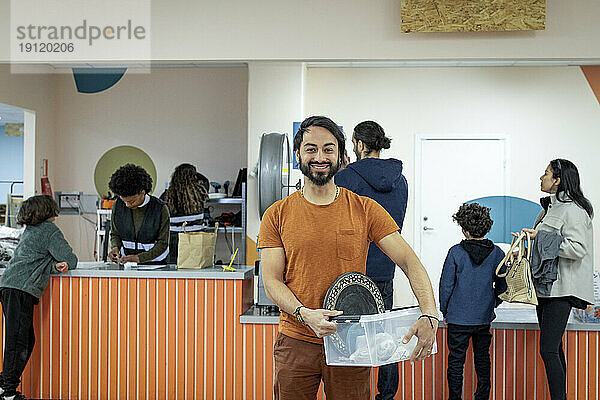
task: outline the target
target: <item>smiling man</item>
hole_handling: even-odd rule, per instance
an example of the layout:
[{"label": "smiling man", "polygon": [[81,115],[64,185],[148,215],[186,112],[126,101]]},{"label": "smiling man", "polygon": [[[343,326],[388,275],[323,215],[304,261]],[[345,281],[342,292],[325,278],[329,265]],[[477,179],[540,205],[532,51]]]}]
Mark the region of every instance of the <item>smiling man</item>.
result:
[{"label": "smiling man", "polygon": [[411,328],[406,338],[416,335],[419,341],[410,359],[420,361],[431,354],[437,328],[437,313],[431,284],[425,270],[412,250],[399,234],[397,225],[387,212],[372,199],[362,197],[335,185],[333,177],[340,167],[345,141],[344,134],[332,120],[316,115],[303,121],[294,139],[295,156],[305,177],[303,189],[270,206],[263,216],[258,240],[263,278],[267,294],[280,308],[279,332],[274,349],[275,371],[274,393],[276,399],[314,399],[322,379],[327,399],[368,399],[370,395],[369,367],[331,367],[326,365],[322,338],[335,332],[338,325],[328,319],[342,312],[321,309],[328,288],[340,274],[352,271],[365,272],[369,242],[375,242],[406,274],[424,315]]},{"label": "smiling man", "polygon": [[161,264],[166,264],[169,248],[169,210],[165,203],[155,197],[148,194],[152,188],[152,178],[142,167],[127,163],[112,174],[109,184],[109,189],[118,196],[112,208],[111,229],[111,245],[112,249],[109,254],[110,259],[115,262],[129,262]]}]

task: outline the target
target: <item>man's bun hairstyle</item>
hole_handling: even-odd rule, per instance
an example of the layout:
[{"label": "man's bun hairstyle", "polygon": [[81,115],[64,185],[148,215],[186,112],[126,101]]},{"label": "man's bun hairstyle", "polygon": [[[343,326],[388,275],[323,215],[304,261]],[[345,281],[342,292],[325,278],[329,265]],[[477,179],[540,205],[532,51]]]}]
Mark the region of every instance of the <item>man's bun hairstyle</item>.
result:
[{"label": "man's bun hairstyle", "polygon": [[365,121],[358,124],[354,129],[353,139],[362,141],[368,148],[369,152],[374,151],[378,152],[383,149],[389,149],[390,147],[391,139],[385,136],[385,133],[383,129],[377,122],[371,121]]}]

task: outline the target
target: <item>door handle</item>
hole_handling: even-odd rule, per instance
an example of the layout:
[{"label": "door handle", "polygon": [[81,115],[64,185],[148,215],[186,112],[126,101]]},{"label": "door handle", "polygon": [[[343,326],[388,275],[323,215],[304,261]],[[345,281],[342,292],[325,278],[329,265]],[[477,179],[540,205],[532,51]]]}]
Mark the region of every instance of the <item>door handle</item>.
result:
[{"label": "door handle", "polygon": [[426,226],[425,227],[424,225],[423,230],[426,231],[434,230],[434,228]]}]

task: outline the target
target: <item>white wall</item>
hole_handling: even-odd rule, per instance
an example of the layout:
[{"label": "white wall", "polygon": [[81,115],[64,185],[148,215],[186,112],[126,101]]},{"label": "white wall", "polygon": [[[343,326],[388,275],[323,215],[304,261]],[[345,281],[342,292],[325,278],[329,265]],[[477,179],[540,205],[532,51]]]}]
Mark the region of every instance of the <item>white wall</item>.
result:
[{"label": "white wall", "polygon": [[[151,35],[153,60],[361,60],[505,58],[600,58],[600,25],[598,21],[600,2],[593,0],[566,1],[562,0],[547,0],[546,31],[473,33],[401,34],[401,0],[311,0],[207,1],[185,0],[149,0],[152,18]],[[2,37],[10,37],[10,1],[1,1],[0,6],[0,33]],[[9,40],[0,41],[0,60],[9,60]]]},{"label": "white wall", "polygon": [[[292,128],[293,122],[303,120],[305,66],[301,63],[251,62],[249,66],[248,113],[248,162],[249,172],[257,163],[259,154],[260,138],[263,133],[275,132],[289,134],[290,146],[293,146]],[[251,240],[256,241],[260,225],[258,207],[257,178],[253,176],[248,176],[248,202],[247,235]]]},{"label": "white wall", "polygon": [[[52,183],[55,190],[96,193],[93,176],[97,161],[108,150],[119,145],[132,145],[144,150],[153,160],[157,170],[157,185],[154,194],[160,195],[175,166],[183,162],[190,162],[212,181],[230,180],[234,183],[239,169],[247,165],[247,68],[243,67],[221,68],[154,69],[151,74],[127,74],[112,88],[97,94],[77,94],[72,75],[54,75],[57,82],[56,106],[57,133],[55,141],[56,154],[51,163],[56,169],[56,177]],[[91,260],[93,252],[94,226],[78,217],[62,216],[60,224],[81,260]]]},{"label": "white wall", "polygon": [[[395,157],[403,160],[409,188],[414,188],[417,172],[414,168],[414,142],[416,133],[450,135],[502,134],[510,138],[510,194],[536,201],[543,195],[539,190],[539,177],[551,159],[559,157],[573,160],[579,169],[585,195],[591,200],[596,212],[600,212],[600,163],[596,149],[600,148],[600,138],[597,133],[600,122],[600,107],[579,67],[562,67],[546,68],[533,67],[529,68],[458,68],[350,69],[308,68],[306,83],[306,115],[325,114],[344,127],[347,135],[351,135],[353,127],[362,120],[371,119],[380,122],[393,141],[391,149],[383,152],[382,157]],[[409,243],[413,244],[414,204],[414,190],[411,190],[403,235]],[[408,288],[399,282],[401,289],[396,292],[396,304],[408,301]],[[452,179],[452,166],[440,166],[440,179]],[[595,242],[596,266],[600,266],[600,242]],[[595,231],[600,233],[600,223],[597,217],[594,223]]]},{"label": "white wall", "polygon": [[[26,113],[25,148],[35,149],[35,154],[25,154],[24,161],[27,165],[24,166],[24,192],[27,196],[40,189],[40,167],[42,159],[53,159],[55,148],[56,116],[56,83],[53,75],[23,74],[12,74],[10,64],[0,64],[0,103],[12,105],[35,112],[35,127],[36,133],[32,144],[32,139],[29,135],[29,125],[32,121],[31,113]],[[57,177],[55,165],[49,162],[49,179],[53,186]]]}]

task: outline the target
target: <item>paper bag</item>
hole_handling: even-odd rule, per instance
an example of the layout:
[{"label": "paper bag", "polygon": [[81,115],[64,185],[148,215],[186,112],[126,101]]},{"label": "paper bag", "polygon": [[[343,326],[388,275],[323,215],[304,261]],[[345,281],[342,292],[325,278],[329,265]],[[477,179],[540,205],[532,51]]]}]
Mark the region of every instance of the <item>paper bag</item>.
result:
[{"label": "paper bag", "polygon": [[183,232],[178,234],[179,241],[178,248],[177,269],[200,269],[213,267],[216,241],[218,229],[218,223],[215,224],[215,229],[214,233],[204,232],[186,232],[185,227],[187,223],[183,224]]}]

